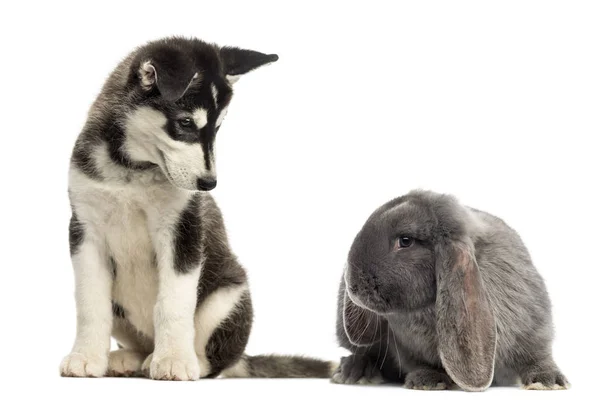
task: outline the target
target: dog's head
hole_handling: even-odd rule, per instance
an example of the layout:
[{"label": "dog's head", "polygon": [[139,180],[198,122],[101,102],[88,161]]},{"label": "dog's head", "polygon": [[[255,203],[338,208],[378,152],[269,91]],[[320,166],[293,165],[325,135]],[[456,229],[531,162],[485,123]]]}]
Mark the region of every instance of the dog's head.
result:
[{"label": "dog's head", "polygon": [[215,154],[214,147],[215,139],[232,97],[232,84],[242,75],[265,64],[276,61],[279,56],[231,47],[219,47],[194,39],[170,38],[150,43],[139,49],[134,55],[127,80],[127,91],[125,95],[132,106],[128,111],[125,121],[125,135],[124,150],[134,161],[146,161],[158,165],[171,183],[179,188],[208,191],[216,186]]}]

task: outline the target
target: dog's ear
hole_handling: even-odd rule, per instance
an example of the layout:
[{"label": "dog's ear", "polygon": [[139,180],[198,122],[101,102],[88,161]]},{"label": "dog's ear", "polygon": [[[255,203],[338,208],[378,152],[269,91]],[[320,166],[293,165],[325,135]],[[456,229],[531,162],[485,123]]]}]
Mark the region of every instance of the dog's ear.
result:
[{"label": "dog's ear", "polygon": [[162,97],[168,101],[175,101],[182,97],[193,81],[199,74],[193,60],[183,52],[176,49],[166,48],[162,48],[154,51],[147,57],[143,59],[139,67],[139,75],[142,87],[147,90],[156,86]]},{"label": "dog's ear", "polygon": [[278,60],[278,55],[274,54],[264,54],[256,51],[237,48],[238,47],[222,47],[220,50],[220,56],[224,67],[224,71],[227,79],[230,83],[236,82],[240,76],[263,65],[274,62]]},{"label": "dog's ear", "polygon": [[474,246],[469,237],[459,240],[444,239],[436,247],[436,273],[438,286],[436,304],[438,347],[443,366],[454,381],[463,389],[469,391],[478,391],[486,389],[493,380],[496,340],[496,329],[495,320],[475,257]]}]

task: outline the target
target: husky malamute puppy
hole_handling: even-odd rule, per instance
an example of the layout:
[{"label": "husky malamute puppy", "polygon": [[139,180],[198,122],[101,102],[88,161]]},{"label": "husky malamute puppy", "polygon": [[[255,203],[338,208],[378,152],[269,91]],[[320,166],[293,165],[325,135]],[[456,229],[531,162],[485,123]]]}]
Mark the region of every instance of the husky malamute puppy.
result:
[{"label": "husky malamute puppy", "polygon": [[[142,372],[154,379],[175,380],[194,380],[200,377],[232,376],[271,377],[329,377],[333,368],[330,362],[302,358],[267,356],[251,357],[243,354],[251,329],[252,309],[246,274],[229,247],[221,213],[208,191],[216,187],[215,139],[232,97],[232,84],[240,76],[263,65],[278,60],[277,56],[231,47],[220,47],[195,39],[169,38],[145,44],[126,57],[108,79],[89,113],[89,117],[75,145],[69,171],[69,193],[72,209],[70,228],[70,247],[76,282],[77,332],[72,351],[63,361],[59,370],[63,376],[90,377],[133,375]],[[117,340],[120,350],[109,352],[111,335]]]}]

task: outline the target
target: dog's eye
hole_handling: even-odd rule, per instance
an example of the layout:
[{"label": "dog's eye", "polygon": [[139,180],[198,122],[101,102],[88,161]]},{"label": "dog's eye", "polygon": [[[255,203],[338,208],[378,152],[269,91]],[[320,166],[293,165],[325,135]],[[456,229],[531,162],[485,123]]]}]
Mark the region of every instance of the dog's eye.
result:
[{"label": "dog's eye", "polygon": [[193,122],[191,118],[183,118],[185,119],[180,119],[178,122],[180,126],[185,127],[191,127]]},{"label": "dog's eye", "polygon": [[396,239],[395,244],[395,249],[407,248],[413,245],[414,241],[415,240],[411,237],[407,236],[400,236]]}]

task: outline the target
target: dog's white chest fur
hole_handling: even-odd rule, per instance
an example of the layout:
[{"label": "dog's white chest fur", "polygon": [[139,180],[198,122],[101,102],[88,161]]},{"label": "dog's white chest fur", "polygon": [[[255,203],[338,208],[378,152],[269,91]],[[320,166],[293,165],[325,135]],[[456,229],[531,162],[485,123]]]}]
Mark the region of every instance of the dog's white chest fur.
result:
[{"label": "dog's white chest fur", "polygon": [[[71,178],[71,194],[77,213],[86,223],[86,229],[102,244],[105,257],[115,269],[111,300],[122,307],[129,322],[151,340],[154,336],[153,313],[158,291],[158,271],[155,244],[161,238],[155,235],[163,228],[171,227],[188,200],[189,192],[180,193],[165,182],[154,182],[150,180],[138,186],[123,187],[98,185],[73,170]],[[160,244],[160,248],[169,248],[172,246]]]},{"label": "dog's white chest fur", "polygon": [[136,328],[152,339],[154,334],[153,317],[153,310],[156,300],[158,285],[158,279],[155,253],[149,233],[148,222],[145,211],[135,203],[118,206],[106,226],[106,233],[107,251],[114,261],[116,268],[116,275],[113,285],[112,300],[124,308],[128,319]]}]

